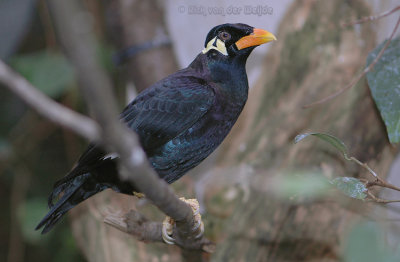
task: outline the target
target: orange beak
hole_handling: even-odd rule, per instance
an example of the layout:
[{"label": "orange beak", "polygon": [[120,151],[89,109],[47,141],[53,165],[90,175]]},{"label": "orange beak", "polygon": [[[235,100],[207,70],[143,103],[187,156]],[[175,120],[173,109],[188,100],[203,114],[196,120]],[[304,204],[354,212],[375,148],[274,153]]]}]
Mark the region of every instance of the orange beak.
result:
[{"label": "orange beak", "polygon": [[277,40],[275,36],[271,33],[267,31],[262,29],[254,28],[253,33],[247,36],[245,36],[241,38],[235,43],[238,50],[240,50],[248,47],[261,45],[274,40]]}]

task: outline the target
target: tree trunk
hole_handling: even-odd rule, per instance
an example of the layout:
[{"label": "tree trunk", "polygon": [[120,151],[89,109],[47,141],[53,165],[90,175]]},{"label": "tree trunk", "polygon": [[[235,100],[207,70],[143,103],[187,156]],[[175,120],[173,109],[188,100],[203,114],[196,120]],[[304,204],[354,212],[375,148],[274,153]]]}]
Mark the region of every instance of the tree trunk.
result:
[{"label": "tree trunk", "polygon": [[[172,47],[168,34],[165,27],[162,5],[156,0],[149,0],[145,1],[137,0],[113,0],[110,6],[109,11],[110,22],[114,39],[120,49],[124,49],[135,46],[138,52],[128,59],[126,68],[128,77],[133,81],[138,92],[143,90],[163,78],[176,71],[178,67]],[[142,47],[145,47],[140,51],[138,50]],[[151,44],[156,46],[150,47]]]}]

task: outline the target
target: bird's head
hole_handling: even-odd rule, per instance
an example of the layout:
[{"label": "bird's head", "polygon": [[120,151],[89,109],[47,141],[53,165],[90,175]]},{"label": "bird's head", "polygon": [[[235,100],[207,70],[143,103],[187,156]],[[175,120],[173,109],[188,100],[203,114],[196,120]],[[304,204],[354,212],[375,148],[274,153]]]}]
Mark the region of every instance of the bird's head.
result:
[{"label": "bird's head", "polygon": [[253,49],[257,46],[277,39],[273,34],[265,30],[252,27],[248,25],[239,23],[237,24],[222,24],[211,29],[207,36],[205,43],[205,47],[202,52],[212,58],[229,58],[242,57],[246,59]]}]

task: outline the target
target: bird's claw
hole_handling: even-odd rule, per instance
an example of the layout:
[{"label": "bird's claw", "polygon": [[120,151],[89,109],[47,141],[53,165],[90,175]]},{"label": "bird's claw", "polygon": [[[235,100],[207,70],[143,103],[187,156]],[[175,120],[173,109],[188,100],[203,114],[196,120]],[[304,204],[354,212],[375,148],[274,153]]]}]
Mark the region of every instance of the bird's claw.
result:
[{"label": "bird's claw", "polygon": [[196,228],[200,227],[200,231],[199,232],[195,237],[195,239],[199,239],[199,238],[203,237],[204,229],[204,225],[203,221],[200,221],[199,226]]},{"label": "bird's claw", "polygon": [[162,237],[165,243],[172,245],[176,242],[172,236],[173,231],[173,227],[175,223],[173,219],[168,216],[167,215],[163,222],[162,229]]},{"label": "bird's claw", "polygon": [[133,195],[140,199],[145,198],[145,194],[133,191]]},{"label": "bird's claw", "polygon": [[[199,232],[195,237],[195,239],[198,239],[202,237],[204,232],[204,224],[201,219],[201,215],[199,210],[200,210],[198,201],[195,199],[186,199],[182,197],[182,198],[179,199],[186,203],[192,208],[193,214],[193,218],[196,223],[194,227],[192,228],[192,232],[196,232],[199,231]],[[162,237],[165,243],[170,244],[175,244],[175,239],[172,237],[174,225],[175,225],[175,221],[171,218],[168,216],[164,219],[162,227]]]}]

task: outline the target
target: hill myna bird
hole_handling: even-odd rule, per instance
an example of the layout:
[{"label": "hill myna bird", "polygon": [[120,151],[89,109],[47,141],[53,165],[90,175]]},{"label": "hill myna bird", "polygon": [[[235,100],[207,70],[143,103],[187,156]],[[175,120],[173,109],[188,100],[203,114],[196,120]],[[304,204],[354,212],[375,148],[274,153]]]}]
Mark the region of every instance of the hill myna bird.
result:
[{"label": "hill myna bird", "polygon": [[[276,39],[274,35],[264,30],[251,27],[245,24],[222,24],[211,29],[206,38],[205,47],[188,67],[166,77],[145,90],[129,103],[120,115],[121,120],[138,134],[141,145],[146,153],[150,163],[159,176],[167,182],[172,183],[197,165],[214,151],[221,143],[234,125],[246,102],[248,95],[248,82],[245,67],[246,60],[255,47]],[[133,184],[120,180],[117,167],[118,156],[108,153],[97,145],[91,144],[82,155],[73,169],[63,178],[55,183],[53,191],[49,197],[48,203],[50,210],[35,229],[44,228],[42,233],[48,232],[67,211],[98,192],[110,188],[118,192],[132,195],[137,190]]]}]

